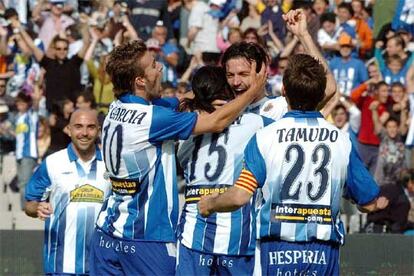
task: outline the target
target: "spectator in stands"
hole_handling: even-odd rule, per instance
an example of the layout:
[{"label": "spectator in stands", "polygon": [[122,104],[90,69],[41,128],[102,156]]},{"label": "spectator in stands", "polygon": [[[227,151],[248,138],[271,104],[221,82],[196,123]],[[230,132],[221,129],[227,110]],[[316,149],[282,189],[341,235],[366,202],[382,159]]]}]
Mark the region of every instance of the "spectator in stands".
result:
[{"label": "spectator in stands", "polygon": [[37,23],[40,28],[39,33],[39,37],[43,42],[47,50],[54,37],[64,31],[71,25],[75,23],[73,18],[63,13],[66,0],[39,0],[34,8],[32,12],[32,16],[33,20]]},{"label": "spectator in stands", "polygon": [[68,136],[67,127],[71,115],[74,110],[74,103],[68,99],[64,99],[55,104],[54,108],[54,112],[49,116],[49,123],[51,130],[51,143],[49,148],[49,152],[53,153],[62,149],[66,148],[70,141],[70,137]]},{"label": "spectator in stands", "polygon": [[178,63],[179,57],[179,50],[175,44],[167,41],[167,29],[162,21],[158,21],[152,32],[152,39],[158,42],[158,49],[156,58],[163,66],[163,71],[162,82],[170,82],[176,87],[178,80],[177,72],[176,71],[176,67]]},{"label": "spectator in stands", "polygon": [[[373,43],[373,39],[372,30],[367,23],[363,17],[363,12],[364,8],[363,1],[359,0],[352,0],[351,7],[352,5],[352,14],[353,12],[352,22],[355,22],[355,28],[357,41],[359,48],[359,57],[362,58],[368,56],[371,51]],[[352,24],[350,20],[348,24]]]},{"label": "spectator in stands", "polygon": [[323,14],[328,12],[329,10],[329,0],[316,0],[314,1],[313,2],[313,7],[312,7],[315,12],[318,16],[322,16]]},{"label": "spectator in stands", "polygon": [[95,99],[95,98],[92,92],[88,90],[85,90],[81,91],[76,100],[76,105],[75,103],[76,109],[80,109],[85,110],[83,109],[89,110],[96,109],[97,105]]},{"label": "spectator in stands", "polygon": [[[358,148],[361,158],[373,176],[376,169],[380,139],[376,134],[372,114],[373,109],[377,110],[379,121],[383,124],[389,117],[387,110],[389,103],[388,89],[390,88],[388,86],[385,82],[381,81],[374,86],[373,91],[369,91],[362,89],[361,86],[354,90],[351,95],[351,99],[356,103],[361,112],[361,126],[358,136],[358,141],[359,143]],[[379,102],[372,105],[371,105],[374,101]]]},{"label": "spectator in stands", "polygon": [[380,196],[386,197],[389,201],[387,208],[367,215],[367,224],[364,231],[371,233],[403,233],[408,227],[408,215],[410,208],[410,201],[408,195],[414,193],[414,169],[410,169],[402,172],[400,175],[397,183],[385,185],[380,187]]},{"label": "spectator in stands", "polygon": [[353,40],[354,38],[353,45],[356,46],[356,40],[355,42],[356,36],[356,22],[353,18],[352,20],[353,15],[353,11],[351,6],[349,3],[343,2],[338,5],[337,10],[337,17],[339,22],[339,26],[342,28],[343,32],[347,33]]},{"label": "spectator in stands", "polygon": [[7,80],[5,79],[0,78],[0,100],[4,102],[8,107],[8,110],[12,111],[15,110],[15,99],[11,96],[7,94],[6,93],[6,88]]},{"label": "spectator in stands", "polygon": [[391,115],[389,116],[397,119],[400,123],[402,128],[404,124],[404,128],[400,129],[402,135],[405,136],[407,131],[405,126],[408,119],[408,99],[405,86],[399,82],[392,83],[390,88],[391,92],[391,96],[392,104],[388,106],[387,112]]},{"label": "spectator in stands", "polygon": [[318,31],[317,37],[317,41],[321,47],[325,55],[325,57],[330,58],[340,49],[338,42],[339,37],[342,29],[336,27],[336,15],[333,13],[325,13],[320,16],[320,21],[321,27]]},{"label": "spectator in stands", "polygon": [[72,115],[68,129],[72,142],[64,149],[49,156],[44,160],[31,178],[26,190],[26,199],[25,210],[27,215],[45,220],[44,265],[44,271],[46,275],[82,275],[89,274],[89,247],[91,234],[99,211],[110,190],[110,182],[104,178],[105,168],[101,152],[95,143],[99,135],[100,129],[95,111],[78,110]]},{"label": "spectator in stands", "polygon": [[379,185],[396,184],[401,171],[405,168],[405,148],[400,127],[400,123],[395,117],[389,117],[383,125],[380,121],[377,109],[379,104],[378,100],[371,103],[370,108],[374,125],[375,132],[378,136],[381,142],[379,147],[378,160],[374,176]]},{"label": "spectator in stands", "polygon": [[248,15],[244,18],[243,18],[241,22],[240,27],[241,32],[245,31],[249,28],[259,29],[261,26],[261,15],[257,8],[255,4],[251,4],[247,2],[244,1],[243,4],[248,5]]},{"label": "spectator in stands", "polygon": [[356,88],[360,84],[366,81],[368,78],[367,70],[363,62],[359,59],[351,56],[353,45],[352,39],[349,35],[345,34],[341,34],[338,41],[340,49],[339,48],[340,57],[335,57],[329,62],[330,68],[334,75],[336,80],[339,87],[339,91],[344,95],[349,97],[351,93],[352,89]]},{"label": "spectator in stands", "polygon": [[54,38],[51,44],[54,49],[54,57],[52,58],[47,56],[35,46],[30,36],[21,27],[21,32],[24,39],[31,49],[35,58],[46,71],[45,80],[47,84],[45,93],[47,110],[51,111],[52,106],[56,101],[65,97],[75,102],[77,94],[81,89],[80,76],[80,67],[86,52],[89,46],[89,33],[85,25],[82,32],[83,36],[83,44],[81,50],[75,55],[69,59],[67,57],[69,44],[67,40],[58,36]]},{"label": "spectator in stands", "polygon": [[41,117],[39,117],[39,122],[37,134],[37,141],[38,159],[39,163],[46,157],[48,153],[47,154],[50,144],[51,140],[49,123],[48,122],[47,118]]},{"label": "spectator in stands", "polygon": [[168,12],[168,5],[167,0],[149,1],[143,1],[129,0],[127,1],[131,16],[132,24],[137,31],[139,37],[145,41],[151,37],[152,30],[156,26],[156,22],[160,20],[164,22],[164,25],[167,29],[168,39],[173,39],[173,33],[170,16]]},{"label": "spectator in stands", "polygon": [[259,35],[257,30],[253,28],[249,28],[245,30],[242,37],[244,42],[250,43],[254,43],[264,46],[264,43],[262,37]]},{"label": "spectator in stands", "polygon": [[[272,23],[273,29],[273,31],[277,37],[280,41],[284,41],[286,36],[286,25],[283,20],[282,15],[283,13],[281,8],[277,0],[269,0],[265,1],[266,5],[266,9],[262,12],[261,17],[261,25],[269,24],[268,23],[269,19]],[[271,40],[270,36],[266,35],[264,39],[265,41],[270,40]]]},{"label": "spectator in stands", "polygon": [[24,209],[24,189],[37,164],[38,153],[37,148],[37,132],[39,120],[37,111],[38,103],[38,99],[29,96],[22,92],[20,92],[16,97],[16,105],[18,113],[16,119],[15,134],[16,132],[16,159],[18,186],[21,193],[21,208]]},{"label": "spectator in stands", "polygon": [[8,117],[9,111],[9,109],[6,103],[0,100],[0,168],[2,165],[3,159],[3,155],[7,154],[14,151],[15,149],[15,130],[13,129],[13,125],[11,121]]},{"label": "spectator in stands", "polygon": [[189,17],[188,26],[189,30],[187,36],[187,46],[191,48],[191,52],[194,56],[197,52],[202,52],[215,53],[219,56],[220,50],[217,46],[216,39],[219,27],[219,19],[211,15],[210,11],[219,9],[221,4],[225,3],[219,0],[210,0],[208,4],[204,3],[203,1],[193,0],[191,7],[191,11]]}]

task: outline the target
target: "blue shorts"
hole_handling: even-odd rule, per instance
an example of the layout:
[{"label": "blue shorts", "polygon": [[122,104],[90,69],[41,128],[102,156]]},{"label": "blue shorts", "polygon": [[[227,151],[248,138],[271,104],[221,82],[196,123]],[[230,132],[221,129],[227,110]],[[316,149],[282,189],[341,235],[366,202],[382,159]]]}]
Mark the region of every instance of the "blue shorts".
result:
[{"label": "blue shorts", "polygon": [[339,275],[339,245],[319,241],[311,242],[302,242],[270,241],[261,241],[256,245],[260,247],[260,266],[255,266],[255,275],[266,275],[283,276],[304,275],[310,276],[317,275]]},{"label": "blue shorts", "polygon": [[90,250],[90,275],[169,275],[175,275],[176,251],[175,243],[137,241],[130,241],[110,236],[96,228],[92,238]]},{"label": "blue shorts", "polygon": [[204,253],[189,249],[181,244],[178,244],[178,251],[176,275],[178,276],[183,275],[183,276],[192,275],[243,275],[252,275],[254,267],[254,256],[230,256]]}]

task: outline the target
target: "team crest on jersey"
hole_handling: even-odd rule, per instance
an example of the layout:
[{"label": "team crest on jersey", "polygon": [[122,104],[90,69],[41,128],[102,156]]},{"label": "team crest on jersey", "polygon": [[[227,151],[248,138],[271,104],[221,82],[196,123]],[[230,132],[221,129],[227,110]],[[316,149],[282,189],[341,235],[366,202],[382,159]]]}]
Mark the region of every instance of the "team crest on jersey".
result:
[{"label": "team crest on jersey", "polygon": [[89,184],[85,184],[75,189],[70,192],[70,201],[73,202],[91,202],[102,203],[104,198],[104,192],[101,190]]},{"label": "team crest on jersey", "polygon": [[271,110],[272,108],[273,110],[273,106],[270,102],[269,104],[265,106],[264,111],[267,112]]}]

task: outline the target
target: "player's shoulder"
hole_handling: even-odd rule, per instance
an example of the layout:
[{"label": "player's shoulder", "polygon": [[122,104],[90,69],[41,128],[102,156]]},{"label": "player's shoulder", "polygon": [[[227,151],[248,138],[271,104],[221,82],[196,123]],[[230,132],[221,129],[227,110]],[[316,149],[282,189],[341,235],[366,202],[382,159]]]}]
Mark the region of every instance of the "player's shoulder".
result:
[{"label": "player's shoulder", "polygon": [[68,148],[64,148],[47,156],[44,160],[43,162],[45,162],[48,169],[48,171],[56,171],[54,170],[62,167],[66,167],[70,160],[69,157]]}]

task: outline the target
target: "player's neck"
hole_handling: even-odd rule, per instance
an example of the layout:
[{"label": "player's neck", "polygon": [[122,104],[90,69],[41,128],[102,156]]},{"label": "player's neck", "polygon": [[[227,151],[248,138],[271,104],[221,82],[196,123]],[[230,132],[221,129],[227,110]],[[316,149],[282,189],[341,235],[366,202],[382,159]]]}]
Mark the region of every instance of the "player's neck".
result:
[{"label": "player's neck", "polygon": [[74,149],[78,158],[82,160],[83,162],[87,162],[91,160],[95,155],[96,154],[96,150],[95,147],[92,147],[86,150],[79,150],[75,148]]},{"label": "player's neck", "polygon": [[261,94],[256,98],[254,100],[252,103],[253,104],[258,102],[263,99],[266,95],[264,89]]}]

